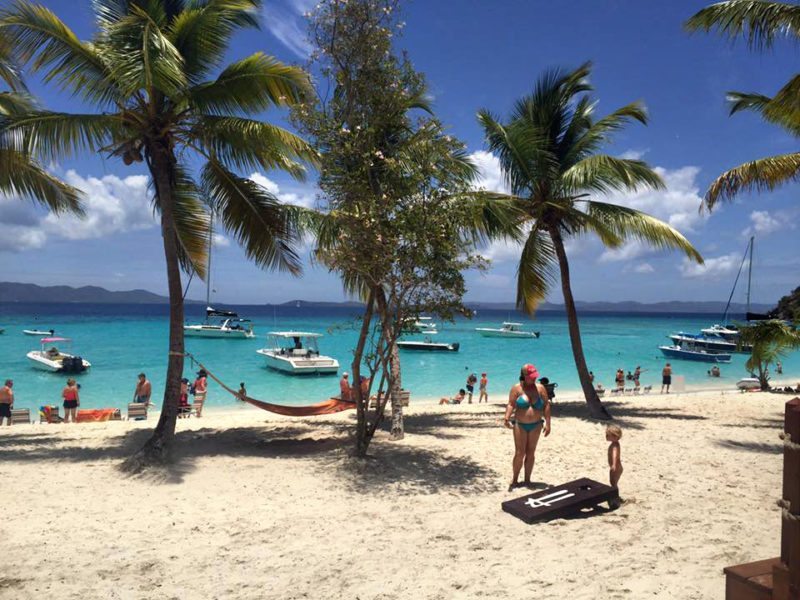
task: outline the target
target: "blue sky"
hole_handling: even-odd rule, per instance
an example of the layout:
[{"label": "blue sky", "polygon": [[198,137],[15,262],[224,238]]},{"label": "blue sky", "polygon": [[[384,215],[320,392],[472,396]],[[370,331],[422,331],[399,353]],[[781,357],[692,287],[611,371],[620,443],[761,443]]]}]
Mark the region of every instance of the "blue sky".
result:
[{"label": "blue sky", "polygon": [[[797,150],[795,140],[749,113],[728,117],[724,99],[727,90],[773,93],[798,70],[798,51],[791,42],[779,43],[772,52],[758,54],[709,34],[686,34],[681,23],[707,3],[691,1],[656,2],[610,1],[415,0],[403,5],[404,35],[397,41],[428,79],[438,115],[468,147],[483,170],[482,186],[495,189],[503,188],[496,160],[486,152],[475,114],[481,107],[503,116],[543,70],[556,66],[569,68],[591,59],[599,113],[604,114],[635,99],[645,101],[651,116],[650,126],[632,126],[619,134],[608,153],[641,157],[657,168],[669,186],[665,192],[633,194],[610,199],[647,211],[677,226],[707,258],[706,268],[689,265],[679,254],[652,252],[635,244],[607,253],[594,238],[575,239],[569,243],[575,296],[581,300],[726,300],[750,232],[757,236],[752,300],[770,303],[798,285],[800,270],[797,185],[791,185],[769,194],[745,196],[708,216],[697,213],[703,191],[719,172],[753,158]],[[85,222],[49,217],[11,198],[0,198],[0,279],[42,284],[99,285],[112,289],[144,288],[164,294],[166,285],[159,233],[150,210],[144,171],[94,155],[83,155],[53,166],[68,182],[86,189],[90,216]],[[302,279],[261,271],[248,263],[234,243],[221,232],[214,255],[213,282],[216,301],[234,303],[280,302],[297,298],[334,301],[345,299],[336,277],[309,265]],[[261,50],[292,63],[306,62],[303,14],[312,3],[307,0],[265,0],[263,30],[239,33],[230,52],[231,60]],[[468,274],[468,301],[513,301],[517,249],[498,243],[484,250],[494,261],[489,274]],[[316,193],[312,181],[302,185],[279,173],[251,174],[285,201],[314,205]],[[88,0],[45,2],[85,39],[91,34],[92,18]],[[49,108],[79,112],[89,108],[34,79],[30,86]],[[202,283],[194,282],[189,296],[201,299],[205,294]],[[560,303],[560,291],[556,288],[548,299]],[[265,117],[281,120],[277,113]]]}]

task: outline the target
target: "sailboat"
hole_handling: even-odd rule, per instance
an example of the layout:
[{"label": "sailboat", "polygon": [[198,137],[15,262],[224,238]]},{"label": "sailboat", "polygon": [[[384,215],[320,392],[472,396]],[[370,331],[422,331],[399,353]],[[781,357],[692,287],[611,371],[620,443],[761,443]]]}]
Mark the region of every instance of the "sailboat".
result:
[{"label": "sailboat", "polygon": [[203,324],[184,325],[184,335],[190,337],[198,337],[224,339],[249,339],[255,337],[253,323],[248,319],[243,319],[235,312],[215,309],[210,305],[211,299],[211,263],[213,232],[213,215],[209,228],[209,233],[206,275],[206,317]]},{"label": "sailboat", "polygon": [[728,324],[728,315],[730,307],[744,264],[745,260],[748,260],[748,279],[746,301],[746,312],[748,321],[753,313],[750,312],[750,301],[752,273],[754,236],[751,236],[746,249],[725,308],[722,318],[722,324],[715,324],[710,327],[702,329],[701,332],[704,336],[722,339],[734,343],[738,341],[739,336],[739,332],[737,327]]}]

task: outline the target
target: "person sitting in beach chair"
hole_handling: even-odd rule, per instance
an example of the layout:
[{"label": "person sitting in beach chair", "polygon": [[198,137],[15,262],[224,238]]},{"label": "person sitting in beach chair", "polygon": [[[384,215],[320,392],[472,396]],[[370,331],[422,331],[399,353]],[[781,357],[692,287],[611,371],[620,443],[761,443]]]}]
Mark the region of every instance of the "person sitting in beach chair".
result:
[{"label": "person sitting in beach chair", "polygon": [[440,400],[439,405],[450,404],[461,404],[466,397],[466,390],[462,388],[455,397],[449,398],[443,396]]},{"label": "person sitting in beach chair", "polygon": [[179,399],[178,414],[179,418],[184,418],[188,417],[191,411],[191,407],[188,401],[189,389],[189,382],[188,378],[183,378],[181,381],[180,394]]}]

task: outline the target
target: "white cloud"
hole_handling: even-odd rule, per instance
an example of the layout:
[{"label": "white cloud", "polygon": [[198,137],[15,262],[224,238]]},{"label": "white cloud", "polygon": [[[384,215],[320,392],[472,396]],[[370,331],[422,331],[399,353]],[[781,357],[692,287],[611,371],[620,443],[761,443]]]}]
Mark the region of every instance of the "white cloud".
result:
[{"label": "white cloud", "polygon": [[724,276],[728,276],[738,270],[742,260],[740,255],[736,253],[732,253],[711,258],[705,258],[704,264],[698,264],[688,258],[684,258],[679,268],[681,275],[686,278],[695,278],[718,279]]},{"label": "white cloud", "polygon": [[291,204],[308,208],[314,208],[316,201],[316,188],[302,188],[291,191],[282,191],[279,185],[261,173],[255,172],[248,177],[253,181],[263,187],[280,201],[285,204]]},{"label": "white cloud", "polygon": [[760,211],[756,210],[751,212],[750,217],[751,225],[743,230],[742,235],[746,237],[755,234],[763,235],[775,232],[785,228],[793,228],[792,221],[781,215],[773,216],[767,211]]},{"label": "white cloud", "polygon": [[632,268],[633,272],[641,274],[646,274],[655,272],[654,267],[650,264],[646,262],[638,264]]},{"label": "white cloud", "polygon": [[470,154],[469,158],[478,168],[479,174],[474,186],[476,190],[481,190],[505,193],[510,193],[509,188],[503,176],[499,160],[496,156],[489,152],[483,151],[477,151]]},{"label": "white cloud", "polygon": [[311,55],[313,49],[307,37],[306,24],[304,14],[314,6],[314,2],[310,0],[291,0],[287,3],[272,2],[264,6],[264,22],[272,35],[294,54],[301,58],[306,59]]},{"label": "white cloud", "polygon": [[220,234],[216,233],[213,236],[212,241],[213,247],[217,248],[226,247],[230,246],[230,240],[226,237]]},{"label": "white cloud", "polygon": [[629,149],[619,155],[619,158],[633,160],[639,160],[644,157],[649,150],[647,149],[639,150],[633,149]]}]

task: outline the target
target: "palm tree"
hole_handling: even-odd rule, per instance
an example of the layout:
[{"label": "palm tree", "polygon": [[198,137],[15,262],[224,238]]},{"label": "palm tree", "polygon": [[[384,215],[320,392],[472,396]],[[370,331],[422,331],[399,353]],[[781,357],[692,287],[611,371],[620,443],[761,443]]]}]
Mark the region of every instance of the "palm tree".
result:
[{"label": "palm tree", "polygon": [[[686,26],[690,31],[716,29],[723,35],[732,39],[741,36],[745,37],[748,45],[755,49],[769,49],[778,37],[800,38],[800,5],[764,0],[730,0],[711,5],[701,10],[687,21]],[[710,210],[720,201],[730,201],[738,194],[745,191],[770,191],[785,183],[798,181],[800,177],[800,153],[796,152],[751,161],[724,172],[711,184],[705,196],[704,207]],[[730,115],[747,109],[756,112],[766,121],[779,126],[795,137],[800,137],[800,110],[797,105],[800,98],[800,75],[796,75],[772,97],[753,93],[729,92]]]},{"label": "palm tree", "polygon": [[644,161],[618,158],[599,153],[600,148],[609,141],[610,135],[631,121],[647,122],[645,108],[639,103],[629,104],[602,118],[595,118],[595,105],[589,94],[592,89],[588,82],[590,62],[571,72],[549,71],[538,80],[532,93],[518,100],[508,121],[503,123],[484,109],[477,116],[484,129],[489,149],[497,155],[512,196],[522,207],[530,230],[522,250],[518,270],[516,303],[527,313],[532,313],[547,294],[559,270],[573,353],[583,392],[592,414],[599,418],[610,418],[591,384],[584,355],[570,279],[570,270],[564,243],[569,236],[595,233],[606,247],[615,248],[630,239],[643,241],[657,248],[682,250],[690,259],[702,262],[701,256],[677,230],[653,217],[633,209],[593,199],[594,194],[602,195],[645,187],[657,190],[665,185],[659,177]]},{"label": "palm tree", "polygon": [[[0,133],[0,194],[11,196],[20,196],[41,204],[56,214],[67,212],[82,214],[79,191],[61,181],[46,171],[32,154],[32,150],[21,136],[5,133]],[[0,36],[0,78],[10,89],[0,92],[0,132],[4,130],[8,118],[32,110],[35,105],[27,90],[13,55],[13,51],[8,39]]]},{"label": "palm tree", "polygon": [[762,390],[769,390],[769,384],[768,367],[782,357],[787,351],[800,348],[800,332],[794,327],[779,319],[757,321],[756,323],[740,326],[740,334],[738,342],[740,346],[752,345],[751,355],[746,362],[746,368],[752,372],[757,371]]},{"label": "palm tree", "polygon": [[48,8],[19,0],[2,14],[0,32],[45,80],[56,83],[99,110],[95,113],[71,114],[39,110],[10,118],[10,131],[27,135],[44,154],[59,155],[81,150],[102,151],[121,158],[126,165],[144,162],[152,180],[154,209],[160,217],[170,302],[169,356],[161,417],[151,439],[126,465],[133,470],[166,459],[174,434],[184,357],[181,267],[204,276],[210,210],[258,265],[300,272],[300,261],[292,246],[297,237],[295,211],[285,210],[269,192],[248,179],[236,174],[236,170],[280,168],[300,177],[303,171],[297,160],[314,159],[314,152],[300,139],[281,128],[246,116],[272,107],[293,105],[304,97],[309,85],[306,74],[259,52],[221,68],[233,33],[243,27],[256,27],[260,0],[94,0],[93,6],[97,29],[91,41],[82,41]]}]

